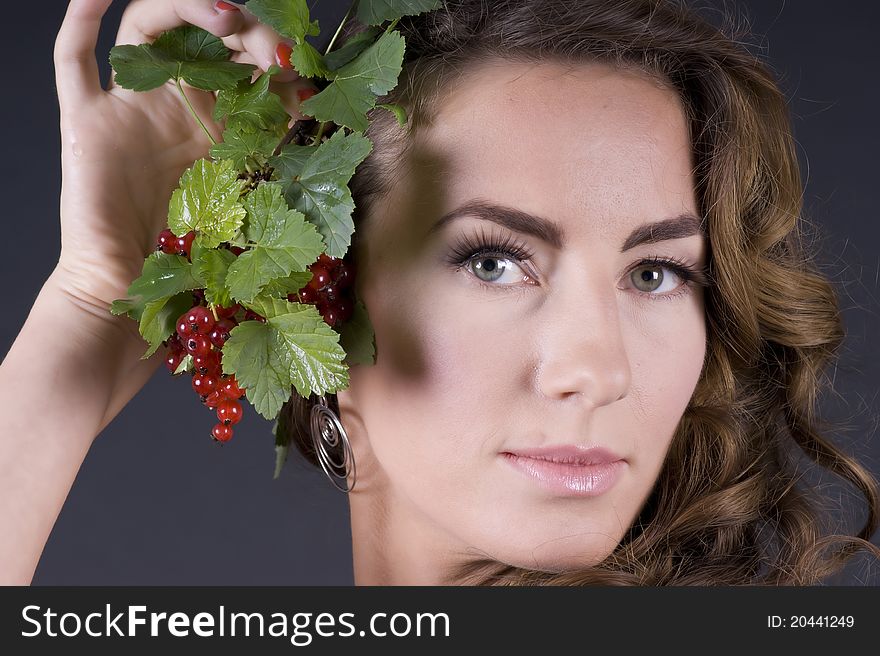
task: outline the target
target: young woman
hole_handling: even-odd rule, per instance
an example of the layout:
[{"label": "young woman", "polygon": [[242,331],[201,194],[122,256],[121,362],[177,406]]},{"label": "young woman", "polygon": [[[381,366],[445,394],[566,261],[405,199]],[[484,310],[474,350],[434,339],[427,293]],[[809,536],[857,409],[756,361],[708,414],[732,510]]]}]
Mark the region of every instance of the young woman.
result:
[{"label": "young woman", "polygon": [[[763,64],[685,5],[669,0],[455,0],[440,10],[399,21],[408,49],[399,85],[385,100],[406,106],[409,122],[405,130],[383,109],[370,113],[373,151],[354,176],[356,289],[375,329],[376,363],[352,366],[350,387],[327,399],[343,444],[334,455],[356,463],[356,484],[350,492],[355,581],[359,584],[796,584],[820,582],[858,548],[880,554],[867,540],[878,526],[878,491],[870,474],[820,433],[816,402],[844,333],[833,286],[817,272],[799,235],[800,179],[784,97]],[[136,275],[165,219],[168,198],[182,170],[207,152],[209,143],[167,87],[139,97],[117,87],[100,90],[93,53],[98,24],[110,0],[73,0],[57,39],[56,62],[63,135],[62,253],[0,372],[0,397],[11,426],[1,439],[0,556],[4,581],[28,582],[73,478],[92,440],[147,380],[162,356],[142,363],[143,343],[132,321],[106,312]],[[117,43],[142,42],[186,21],[222,37],[240,62],[271,65],[279,38],[240,8],[207,0],[134,0],[124,14]],[[797,451],[855,485],[867,500],[867,521],[855,537],[828,532],[796,469]],[[294,396],[282,411],[282,426],[315,464],[321,438],[308,423],[315,400]],[[295,91],[305,83],[291,74],[276,86],[296,115]],[[63,312],[71,339],[59,344],[48,338]],[[193,92],[198,113],[209,117],[213,95]]]}]

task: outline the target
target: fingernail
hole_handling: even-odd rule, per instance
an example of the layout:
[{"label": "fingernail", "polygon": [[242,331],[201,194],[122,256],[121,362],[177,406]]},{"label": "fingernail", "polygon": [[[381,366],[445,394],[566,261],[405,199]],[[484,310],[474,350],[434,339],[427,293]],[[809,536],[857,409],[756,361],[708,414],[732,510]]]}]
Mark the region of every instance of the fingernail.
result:
[{"label": "fingernail", "polygon": [[285,69],[293,69],[290,59],[292,52],[292,47],[285,42],[280,42],[277,46],[275,51],[276,61],[278,65]]},{"label": "fingernail", "polygon": [[214,4],[215,11],[219,13],[230,11],[240,11],[240,8],[236,5],[231,3],[224,0],[217,0]]},{"label": "fingernail", "polygon": [[300,102],[302,102],[315,95],[318,92],[314,89],[310,88],[305,88],[297,90],[297,95]]}]

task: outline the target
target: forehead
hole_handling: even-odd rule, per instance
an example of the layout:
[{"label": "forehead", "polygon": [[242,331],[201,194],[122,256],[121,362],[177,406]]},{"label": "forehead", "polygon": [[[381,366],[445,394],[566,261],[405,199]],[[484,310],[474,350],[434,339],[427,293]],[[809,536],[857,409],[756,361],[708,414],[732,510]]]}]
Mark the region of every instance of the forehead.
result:
[{"label": "forehead", "polygon": [[602,63],[570,64],[559,62],[524,63],[498,60],[484,63],[450,86],[437,108],[434,120],[416,135],[416,159],[438,163],[440,177],[452,204],[478,195],[567,222],[582,223],[583,216],[597,217],[589,229],[613,233],[661,213],[686,209],[695,210],[691,169],[691,149],[687,121],[677,93],[640,72],[621,70]]}]

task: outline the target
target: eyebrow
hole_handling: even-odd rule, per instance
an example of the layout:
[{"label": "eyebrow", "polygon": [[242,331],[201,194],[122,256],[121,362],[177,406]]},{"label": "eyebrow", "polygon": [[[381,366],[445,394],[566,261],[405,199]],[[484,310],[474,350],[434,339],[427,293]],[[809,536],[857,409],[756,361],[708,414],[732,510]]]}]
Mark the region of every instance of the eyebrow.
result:
[{"label": "eyebrow", "polygon": [[[445,214],[430,228],[429,233],[438,230],[452,221],[467,216],[471,216],[493,222],[514,231],[531,235],[558,249],[562,248],[565,242],[565,232],[560,225],[548,219],[513,208],[481,200],[472,200]],[[706,232],[701,218],[689,212],[684,212],[678,215],[656,222],[642,224],[634,229],[625,240],[620,250],[623,253],[639,245],[689,237],[696,235],[705,236]]]}]

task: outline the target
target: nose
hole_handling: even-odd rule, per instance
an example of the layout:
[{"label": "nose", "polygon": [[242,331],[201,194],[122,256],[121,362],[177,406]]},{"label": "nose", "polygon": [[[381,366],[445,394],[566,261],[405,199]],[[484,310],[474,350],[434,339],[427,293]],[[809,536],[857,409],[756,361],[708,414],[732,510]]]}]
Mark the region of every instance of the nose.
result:
[{"label": "nose", "polygon": [[627,352],[614,290],[592,291],[582,287],[570,293],[554,295],[547,299],[543,308],[545,326],[540,337],[536,385],[543,395],[551,399],[564,399],[576,396],[595,407],[612,403],[625,397],[631,384],[631,367]]}]

